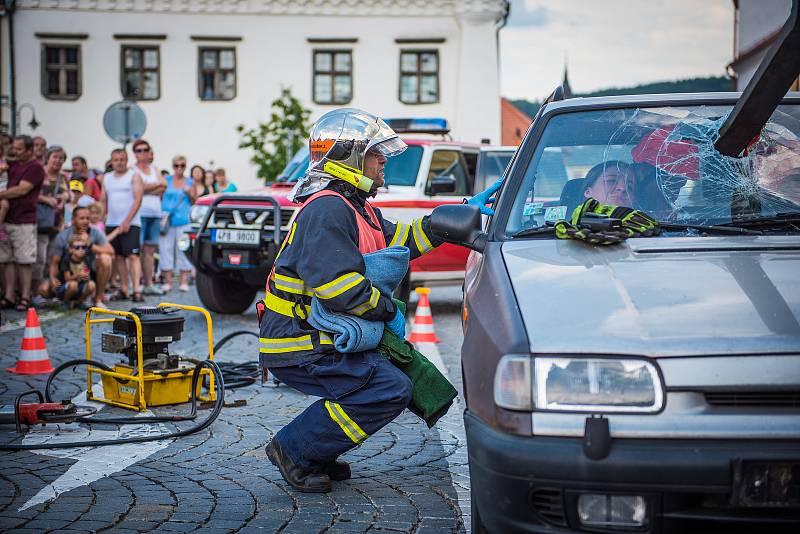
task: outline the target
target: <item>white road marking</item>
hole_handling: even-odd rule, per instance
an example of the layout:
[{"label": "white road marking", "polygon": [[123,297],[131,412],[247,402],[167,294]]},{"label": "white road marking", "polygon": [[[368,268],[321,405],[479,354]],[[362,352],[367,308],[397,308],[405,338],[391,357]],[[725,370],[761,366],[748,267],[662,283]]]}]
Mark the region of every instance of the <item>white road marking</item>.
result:
[{"label": "white road marking", "polygon": [[[0,334],[13,330],[25,327],[26,321],[26,317],[22,317],[22,318],[12,321],[5,322],[0,328]],[[40,324],[44,322],[59,318],[64,315],[64,311],[44,311],[38,314]]]},{"label": "white road marking", "polygon": [[[451,475],[451,479],[458,496],[458,502],[464,524],[465,531],[470,533],[471,527],[470,481],[467,462],[466,438],[462,416],[464,409],[458,396],[449,410],[437,423],[435,427],[443,426],[457,438],[460,451],[456,454],[463,459],[463,463],[455,463],[452,456],[447,456],[448,469]],[[443,374],[452,382],[454,381],[449,375],[436,344],[432,343],[416,343],[415,348],[429,359],[437,368]]]},{"label": "white road marking", "polygon": [[[21,511],[36,505],[54,500],[60,495],[71,490],[91,483],[111,474],[116,473],[166,447],[174,440],[161,440],[152,442],[68,449],[47,449],[31,451],[37,454],[78,460],[66,472],[27,501],[18,511]],[[85,426],[71,425],[49,425],[32,429],[23,439],[23,444],[59,443],[78,441],[105,440],[167,433],[167,428],[162,424],[127,425],[111,430],[93,430]],[[77,405],[90,405],[102,409],[106,404],[86,401],[85,390],[71,401]],[[102,396],[103,392],[102,383],[93,385],[93,391],[96,396]],[[149,417],[154,415],[148,411],[136,416]]]}]

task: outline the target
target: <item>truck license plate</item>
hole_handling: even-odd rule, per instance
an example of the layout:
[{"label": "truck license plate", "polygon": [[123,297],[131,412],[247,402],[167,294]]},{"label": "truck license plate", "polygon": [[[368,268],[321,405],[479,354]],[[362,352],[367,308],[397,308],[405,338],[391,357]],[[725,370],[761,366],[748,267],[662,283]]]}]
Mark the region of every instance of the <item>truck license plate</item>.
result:
[{"label": "truck license plate", "polygon": [[213,242],[216,243],[230,243],[234,244],[259,245],[259,230],[240,230],[218,229],[214,231]]}]

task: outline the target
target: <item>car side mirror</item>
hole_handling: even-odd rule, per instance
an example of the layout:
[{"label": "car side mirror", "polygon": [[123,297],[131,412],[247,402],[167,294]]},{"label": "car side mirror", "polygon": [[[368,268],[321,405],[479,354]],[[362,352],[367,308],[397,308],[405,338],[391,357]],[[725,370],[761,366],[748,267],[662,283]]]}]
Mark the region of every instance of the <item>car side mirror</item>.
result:
[{"label": "car side mirror", "polygon": [[451,174],[449,175],[442,175],[434,177],[431,181],[429,188],[429,194],[433,195],[451,193],[455,193],[456,189],[456,178]]},{"label": "car side mirror", "polygon": [[432,212],[430,218],[430,227],[434,236],[446,242],[461,245],[480,252],[485,249],[487,235],[481,231],[481,214],[478,207],[464,204],[439,205]]}]

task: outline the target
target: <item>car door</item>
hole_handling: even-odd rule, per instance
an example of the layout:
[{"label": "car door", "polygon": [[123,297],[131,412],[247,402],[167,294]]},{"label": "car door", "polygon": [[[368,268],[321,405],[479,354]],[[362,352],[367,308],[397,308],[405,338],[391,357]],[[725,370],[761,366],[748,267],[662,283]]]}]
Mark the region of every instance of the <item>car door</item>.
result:
[{"label": "car door", "polygon": [[[426,196],[439,197],[463,197],[469,195],[469,184],[467,166],[465,158],[460,150],[452,148],[440,148],[433,151],[429,168],[425,189]],[[432,181],[437,178],[445,178],[451,176],[455,183],[455,187],[454,191],[434,194],[431,191]]]},{"label": "car door", "polygon": [[[435,204],[447,204],[458,203],[463,198],[469,196],[469,190],[470,184],[467,163],[461,150],[454,147],[433,148],[425,189],[425,195],[433,200]],[[469,250],[463,247],[450,244],[443,244],[432,252],[414,261],[412,265],[412,270],[463,273]],[[431,186],[434,179],[451,176],[455,183],[455,190],[450,192],[431,194]]]}]

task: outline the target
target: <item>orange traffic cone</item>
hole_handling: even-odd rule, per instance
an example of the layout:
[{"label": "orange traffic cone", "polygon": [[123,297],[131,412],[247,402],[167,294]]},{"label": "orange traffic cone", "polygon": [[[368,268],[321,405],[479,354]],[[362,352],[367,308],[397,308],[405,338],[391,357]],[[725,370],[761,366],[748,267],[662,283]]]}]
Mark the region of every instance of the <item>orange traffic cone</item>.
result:
[{"label": "orange traffic cone", "polygon": [[42,333],[38,316],[34,308],[28,308],[25,329],[22,341],[20,355],[16,363],[16,367],[6,369],[7,371],[18,374],[44,374],[52,372],[53,370]]},{"label": "orange traffic cone", "polygon": [[425,287],[415,288],[415,290],[419,297],[411,332],[407,339],[411,343],[425,342],[430,343],[439,343],[439,340],[434,331],[433,322],[428,296],[430,289]]}]

